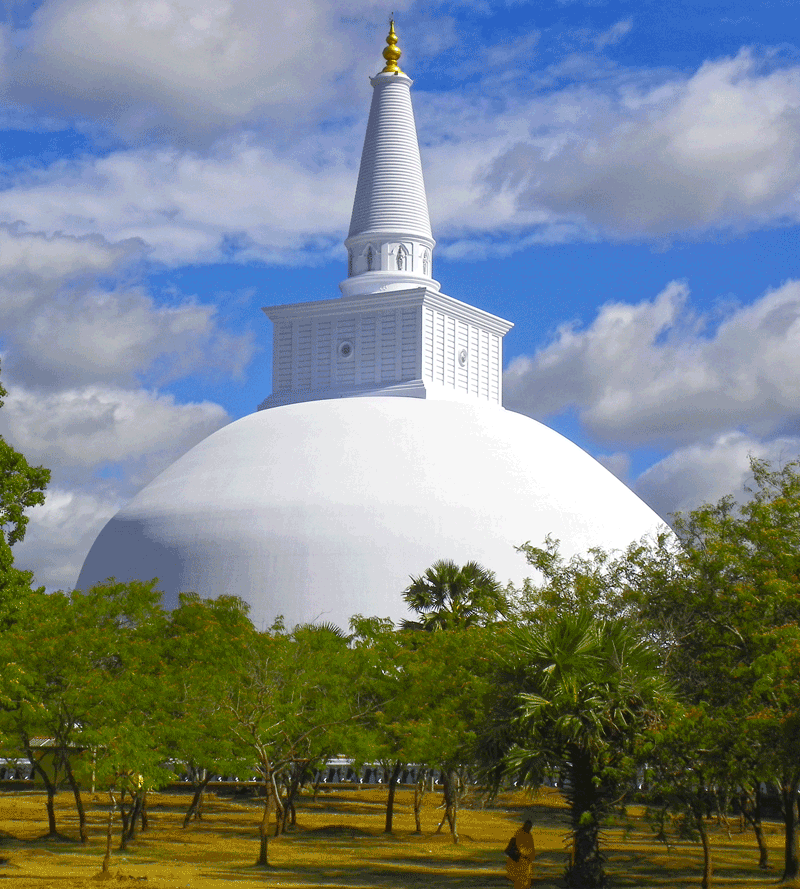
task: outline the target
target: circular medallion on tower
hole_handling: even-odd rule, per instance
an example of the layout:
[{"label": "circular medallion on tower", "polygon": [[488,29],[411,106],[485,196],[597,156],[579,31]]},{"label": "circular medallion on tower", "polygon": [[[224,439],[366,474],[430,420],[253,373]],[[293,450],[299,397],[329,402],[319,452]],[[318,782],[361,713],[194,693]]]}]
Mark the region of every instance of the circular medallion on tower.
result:
[{"label": "circular medallion on tower", "polygon": [[458,360],[459,366],[464,367],[467,362],[467,350],[463,348],[458,352]]},{"label": "circular medallion on tower", "polygon": [[352,358],[354,351],[353,343],[349,340],[344,340],[339,343],[337,352],[340,359],[345,360]]}]

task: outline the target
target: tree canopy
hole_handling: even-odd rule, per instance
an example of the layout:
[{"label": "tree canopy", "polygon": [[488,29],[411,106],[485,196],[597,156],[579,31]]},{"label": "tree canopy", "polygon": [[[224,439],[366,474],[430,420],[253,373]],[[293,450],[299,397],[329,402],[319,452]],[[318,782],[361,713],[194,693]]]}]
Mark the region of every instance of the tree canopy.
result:
[{"label": "tree canopy", "polygon": [[496,784],[514,778],[530,787],[539,787],[548,769],[556,768],[567,777],[567,798],[570,806],[573,843],[572,863],[566,877],[572,886],[600,886],[604,881],[603,859],[599,843],[600,828],[621,787],[633,777],[646,749],[647,733],[661,722],[671,699],[670,689],[659,673],[659,655],[624,619],[600,620],[588,609],[564,612],[545,624],[521,625],[510,630],[505,639],[481,748],[488,772]]},{"label": "tree canopy", "polygon": [[420,576],[413,577],[403,596],[406,602],[419,616],[418,621],[406,621],[403,625],[409,628],[419,628],[431,631],[445,629],[458,625],[485,624],[505,614],[507,610],[507,601],[503,589],[492,571],[474,561],[459,566],[451,560],[438,560]]},{"label": "tree canopy", "polygon": [[[21,605],[30,593],[34,573],[14,568],[12,546],[23,539],[29,519],[25,512],[28,508],[44,503],[44,491],[50,479],[50,471],[44,468],[30,466],[24,456],[0,436],[0,629],[8,626],[18,618]],[[0,409],[7,393],[0,382]],[[0,668],[0,680],[4,672],[9,673],[9,668],[2,664]]]}]

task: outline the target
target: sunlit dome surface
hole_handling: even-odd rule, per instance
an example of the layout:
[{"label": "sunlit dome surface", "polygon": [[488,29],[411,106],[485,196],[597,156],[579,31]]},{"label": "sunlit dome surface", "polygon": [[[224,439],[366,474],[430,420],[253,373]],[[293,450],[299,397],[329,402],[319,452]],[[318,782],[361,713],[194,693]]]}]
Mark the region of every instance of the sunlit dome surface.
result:
[{"label": "sunlit dome surface", "polygon": [[232,423],[197,445],[146,487],[101,532],[86,560],[77,585],[82,589],[111,575],[123,580],[158,576],[168,606],[175,605],[180,591],[195,591],[206,597],[233,593],[249,603],[255,625],[266,628],[281,613],[288,623],[332,620],[345,628],[352,614],[406,617],[402,594],[410,575],[421,572],[437,559],[477,560],[506,580],[520,581],[531,571],[513,547],[527,541],[540,544],[548,533],[560,538],[566,555],[597,545],[618,549],[660,525],[659,517],[603,467],[569,440],[534,420],[495,406],[399,397],[364,397],[300,403],[259,412]]}]

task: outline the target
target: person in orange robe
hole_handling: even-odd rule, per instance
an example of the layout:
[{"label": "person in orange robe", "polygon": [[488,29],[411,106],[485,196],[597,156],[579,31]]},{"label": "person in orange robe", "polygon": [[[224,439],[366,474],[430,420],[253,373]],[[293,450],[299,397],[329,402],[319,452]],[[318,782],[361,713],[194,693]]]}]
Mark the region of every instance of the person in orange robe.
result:
[{"label": "person in orange robe", "polygon": [[532,881],[533,862],[535,855],[534,841],[531,835],[532,824],[531,820],[526,820],[521,829],[515,834],[514,839],[520,854],[519,860],[515,861],[509,857],[506,862],[507,878],[512,881],[515,889],[529,889]]}]

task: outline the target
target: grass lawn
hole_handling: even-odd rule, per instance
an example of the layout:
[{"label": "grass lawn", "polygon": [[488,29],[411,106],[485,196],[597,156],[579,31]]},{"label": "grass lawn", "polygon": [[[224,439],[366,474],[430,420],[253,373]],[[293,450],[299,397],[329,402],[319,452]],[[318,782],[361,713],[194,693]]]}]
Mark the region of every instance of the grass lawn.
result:
[{"label": "grass lawn", "polygon": [[[115,885],[140,883],[151,889],[224,889],[232,885],[307,888],[404,889],[418,885],[452,889],[511,889],[505,877],[503,847],[524,819],[531,817],[537,853],[534,886],[544,889],[561,886],[566,862],[566,816],[559,794],[545,788],[539,796],[505,795],[491,808],[463,808],[460,814],[460,845],[453,845],[448,832],[435,833],[442,815],[440,794],[426,796],[421,836],[414,833],[411,791],[398,791],[393,836],[383,835],[385,789],[322,792],[314,803],[309,793],[297,808],[297,830],[269,843],[271,868],[257,868],[259,804],[256,799],[209,796],[202,820],[182,829],[182,818],[191,798],[180,794],[152,794],[149,805],[150,828],[136,837],[126,852],[118,852],[119,824],[115,822],[115,842],[111,871]],[[106,799],[86,795],[90,842],[86,847],[77,842],[77,820],[71,794],[63,792],[57,798],[58,826],[65,838],[54,841],[41,838],[47,827],[44,792],[0,793],[0,878],[8,878],[7,889],[63,889],[95,887],[105,849]],[[611,887],[660,887],[699,886],[702,858],[700,847],[676,840],[669,849],[653,840],[651,830],[638,811],[630,811],[605,833]],[[774,871],[759,872],[754,838],[733,821],[728,832],[714,823],[715,886],[724,889],[775,885],[782,869],[782,835],[779,823],[766,825]]]}]

